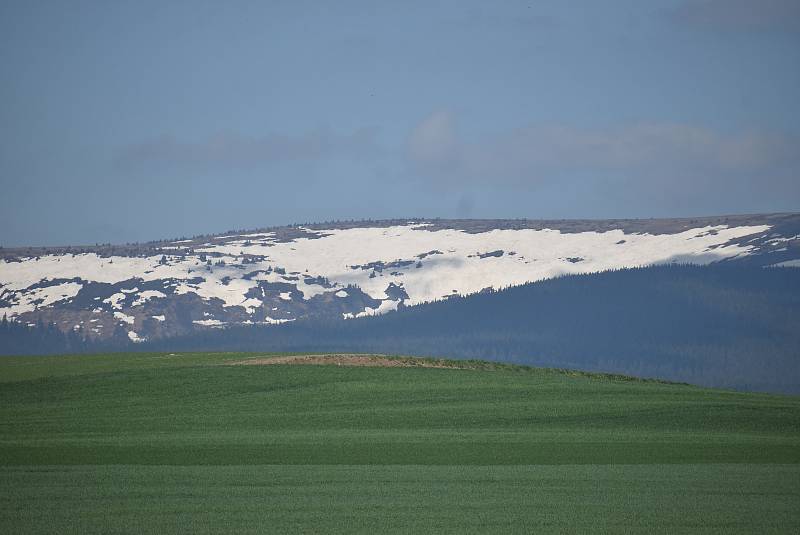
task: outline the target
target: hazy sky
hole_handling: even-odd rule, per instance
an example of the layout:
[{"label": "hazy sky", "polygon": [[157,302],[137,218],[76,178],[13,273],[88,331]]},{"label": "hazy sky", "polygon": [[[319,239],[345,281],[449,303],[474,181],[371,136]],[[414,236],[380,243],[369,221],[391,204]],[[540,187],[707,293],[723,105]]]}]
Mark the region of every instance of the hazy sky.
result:
[{"label": "hazy sky", "polygon": [[411,217],[649,217],[800,210],[800,0],[592,1],[314,2],[4,1],[0,12],[0,245],[124,242],[328,219]]}]

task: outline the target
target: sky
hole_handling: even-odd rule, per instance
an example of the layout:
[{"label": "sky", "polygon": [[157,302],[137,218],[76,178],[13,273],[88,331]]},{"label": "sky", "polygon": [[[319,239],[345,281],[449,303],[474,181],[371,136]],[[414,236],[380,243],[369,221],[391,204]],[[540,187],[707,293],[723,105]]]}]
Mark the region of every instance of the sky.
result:
[{"label": "sky", "polygon": [[124,243],[296,223],[346,219],[411,217],[528,218],[593,218],[672,217],[800,210],[800,0],[528,1],[313,2],[307,1],[27,1],[4,0],[0,5],[0,237],[1,246]]}]

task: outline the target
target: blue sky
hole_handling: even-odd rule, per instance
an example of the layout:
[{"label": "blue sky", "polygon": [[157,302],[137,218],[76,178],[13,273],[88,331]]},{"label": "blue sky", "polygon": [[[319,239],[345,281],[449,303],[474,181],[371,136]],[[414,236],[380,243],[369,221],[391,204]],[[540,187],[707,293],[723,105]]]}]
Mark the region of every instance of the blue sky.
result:
[{"label": "blue sky", "polygon": [[137,241],[298,222],[356,218],[426,217],[559,218],[650,217],[800,210],[800,3],[796,0],[706,0],[583,2],[244,2],[14,2],[0,4],[0,238],[4,246]]}]

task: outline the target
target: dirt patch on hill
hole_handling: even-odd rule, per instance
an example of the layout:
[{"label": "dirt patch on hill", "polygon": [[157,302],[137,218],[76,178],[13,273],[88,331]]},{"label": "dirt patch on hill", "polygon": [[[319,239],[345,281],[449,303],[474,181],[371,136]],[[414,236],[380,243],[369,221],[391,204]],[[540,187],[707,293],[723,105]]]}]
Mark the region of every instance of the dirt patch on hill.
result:
[{"label": "dirt patch on hill", "polygon": [[258,357],[226,363],[231,365],[326,365],[372,367],[406,367],[456,369],[476,369],[467,363],[461,363],[443,360],[395,357],[388,357],[376,355],[335,354],[333,355],[307,355],[264,357]]}]

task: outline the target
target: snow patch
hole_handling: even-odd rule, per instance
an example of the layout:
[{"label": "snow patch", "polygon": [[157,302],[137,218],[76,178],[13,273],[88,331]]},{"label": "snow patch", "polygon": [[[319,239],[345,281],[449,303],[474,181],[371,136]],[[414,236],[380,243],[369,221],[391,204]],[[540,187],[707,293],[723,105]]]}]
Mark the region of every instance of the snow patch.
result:
[{"label": "snow patch", "polygon": [[131,306],[140,306],[146,302],[150,299],[157,298],[163,298],[168,297],[163,292],[152,290],[147,290],[142,292],[138,295],[136,300],[133,302]]},{"label": "snow patch", "polygon": [[125,293],[116,293],[103,300],[103,303],[107,303],[111,305],[112,309],[117,309],[121,310],[123,306],[119,303],[127,298],[126,297]]},{"label": "snow patch", "polygon": [[268,316],[266,317],[265,318],[265,323],[272,324],[281,324],[293,321],[295,321],[295,319],[274,319]]},{"label": "snow patch", "polygon": [[146,338],[139,337],[137,333],[133,331],[129,331],[127,334],[130,340],[135,343],[140,343],[146,341]]},{"label": "snow patch", "polygon": [[355,315],[356,318],[361,317],[377,315],[383,314],[390,311],[396,310],[399,304],[399,301],[387,300],[381,302],[379,306],[375,308],[367,307],[366,306],[365,310]]},{"label": "snow patch", "polygon": [[792,259],[794,260],[789,260],[777,263],[772,265],[771,267],[800,267],[800,259]]},{"label": "snow patch", "polygon": [[225,323],[219,320],[215,319],[205,319],[201,320],[194,320],[193,323],[198,325],[207,326],[221,326],[225,324]]},{"label": "snow patch", "polygon": [[116,310],[113,314],[115,318],[119,320],[128,324],[133,325],[136,319],[132,316],[130,316]]},{"label": "snow patch", "polygon": [[[0,307],[0,314],[7,314],[10,318],[19,314],[50,306],[58,302],[67,300],[72,298],[78,294],[83,285],[75,282],[66,282],[56,285],[36,288],[22,292],[14,291],[14,285],[6,283],[3,286],[11,291],[11,295],[17,297],[19,301],[9,307],[4,308]],[[0,270],[0,280],[2,280],[2,273]],[[36,283],[33,281],[28,287]],[[41,278],[42,282],[47,279]]]},{"label": "snow patch", "polygon": [[249,315],[255,313],[256,309],[260,308],[264,304],[258,299],[253,298],[249,298],[244,300],[241,304],[246,310]]}]

